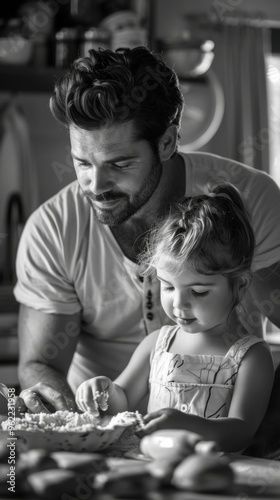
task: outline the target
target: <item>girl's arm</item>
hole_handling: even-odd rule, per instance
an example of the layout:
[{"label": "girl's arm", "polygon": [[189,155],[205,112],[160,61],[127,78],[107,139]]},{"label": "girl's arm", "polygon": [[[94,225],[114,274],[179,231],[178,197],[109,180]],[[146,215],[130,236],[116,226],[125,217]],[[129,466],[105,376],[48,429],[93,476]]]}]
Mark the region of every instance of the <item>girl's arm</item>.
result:
[{"label": "girl's arm", "polygon": [[168,408],[147,415],[145,418],[147,425],[143,431],[148,434],[158,429],[171,428],[179,428],[188,430],[201,435],[207,440],[212,440],[217,442],[222,450],[228,452],[234,452],[239,451],[248,445],[259,427],[266,412],[272,388],[274,377],[274,368],[271,353],[264,344],[256,344],[247,351],[240,365],[235,385],[231,404],[228,417],[207,419],[193,415],[185,414],[181,411]]},{"label": "girl's arm", "polygon": [[[117,379],[113,383],[108,377],[102,376],[94,377],[82,383],[79,387],[76,393],[76,401],[79,408],[83,411],[89,411],[94,414],[99,415],[99,408],[113,415],[125,411],[134,409],[137,405],[148,393],[149,387],[150,355],[154,347],[159,331],[155,331],[147,336],[138,346],[134,352],[127,366]],[[106,394],[108,394],[108,398],[106,402]]]},{"label": "girl's arm", "polygon": [[127,410],[131,410],[137,407],[141,400],[148,394],[149,390],[150,359],[151,354],[155,346],[159,332],[158,330],[145,337],[144,339],[137,347],[124,371],[115,379],[114,383],[117,393],[121,389],[126,397]]}]

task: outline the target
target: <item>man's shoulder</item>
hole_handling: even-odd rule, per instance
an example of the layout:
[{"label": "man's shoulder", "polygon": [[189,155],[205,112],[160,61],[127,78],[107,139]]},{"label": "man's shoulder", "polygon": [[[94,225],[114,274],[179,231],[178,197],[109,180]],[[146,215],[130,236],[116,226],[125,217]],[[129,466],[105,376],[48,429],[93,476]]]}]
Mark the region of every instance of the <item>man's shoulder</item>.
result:
[{"label": "man's shoulder", "polygon": [[79,200],[83,200],[83,196],[81,191],[77,180],[76,180],[65,186],[52,196],[42,203],[41,207],[55,206],[62,203],[70,204],[73,203],[79,203]]},{"label": "man's shoulder", "polygon": [[82,193],[77,181],[74,181],[64,187],[48,199],[41,204],[35,212],[36,217],[36,213],[42,217],[64,219],[69,219],[69,218],[79,214],[81,212],[85,212],[90,213],[89,206]]},{"label": "man's shoulder", "polygon": [[192,195],[208,187],[206,185],[221,184],[224,182],[229,182],[235,185],[242,192],[246,195],[252,188],[256,193],[259,189],[263,190],[264,185],[273,190],[277,189],[277,185],[270,175],[263,171],[258,170],[241,162],[214,154],[205,152],[192,152],[188,153],[180,153],[184,160],[188,177],[191,181],[192,185]]},{"label": "man's shoulder", "polygon": [[220,169],[222,168],[230,171],[234,170],[235,174],[245,171],[252,175],[260,173],[261,175],[265,173],[255,169],[254,168],[236,160],[230,158],[207,152],[201,152],[190,152],[186,153],[178,152],[183,157],[186,164],[188,163],[193,165],[195,167],[201,167],[207,169],[217,168]]},{"label": "man's shoulder", "polygon": [[80,189],[78,182],[74,181],[63,188],[51,197],[45,201],[33,212],[29,218],[27,226],[31,228],[37,227],[40,232],[44,228],[52,229],[56,233],[60,233],[66,236],[66,234],[71,233],[75,234],[78,232],[85,231],[90,221],[92,212],[88,203]]}]

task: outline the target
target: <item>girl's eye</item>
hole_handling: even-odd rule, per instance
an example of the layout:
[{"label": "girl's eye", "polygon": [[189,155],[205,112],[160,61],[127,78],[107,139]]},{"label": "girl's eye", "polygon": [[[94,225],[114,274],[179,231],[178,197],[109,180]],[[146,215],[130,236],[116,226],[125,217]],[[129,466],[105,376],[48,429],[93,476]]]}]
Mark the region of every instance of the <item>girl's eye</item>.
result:
[{"label": "girl's eye", "polygon": [[205,296],[209,293],[208,291],[202,292],[198,292],[194,290],[192,290],[192,294],[197,297],[201,297]]},{"label": "girl's eye", "polygon": [[164,285],[162,285],[162,290],[165,291],[170,291],[174,290],[174,288],[170,286],[169,287]]}]

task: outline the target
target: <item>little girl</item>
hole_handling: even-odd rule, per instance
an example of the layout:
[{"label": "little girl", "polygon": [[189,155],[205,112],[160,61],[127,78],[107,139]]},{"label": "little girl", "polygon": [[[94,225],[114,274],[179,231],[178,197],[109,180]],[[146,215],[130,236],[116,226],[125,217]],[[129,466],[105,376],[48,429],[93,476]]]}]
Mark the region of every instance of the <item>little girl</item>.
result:
[{"label": "little girl", "polygon": [[146,250],[143,255],[140,268],[143,274],[155,273],[160,282],[162,307],[173,323],[149,335],[139,344],[126,368],[114,382],[103,376],[96,377],[82,383],[76,392],[76,401],[80,409],[98,414],[98,407],[112,414],[136,408],[142,399],[149,393],[148,414],[144,417],[146,424],[144,432],[148,434],[158,429],[171,428],[186,429],[218,443],[223,451],[233,452],[243,449],[254,436],[266,412],[274,377],[274,370],[270,350],[265,341],[245,332],[241,334],[238,328],[238,308],[242,307],[242,300],[251,282],[251,266],[254,249],[254,236],[247,211],[236,188],[227,183],[213,189],[210,194],[190,198],[172,208],[168,217],[151,231]]}]

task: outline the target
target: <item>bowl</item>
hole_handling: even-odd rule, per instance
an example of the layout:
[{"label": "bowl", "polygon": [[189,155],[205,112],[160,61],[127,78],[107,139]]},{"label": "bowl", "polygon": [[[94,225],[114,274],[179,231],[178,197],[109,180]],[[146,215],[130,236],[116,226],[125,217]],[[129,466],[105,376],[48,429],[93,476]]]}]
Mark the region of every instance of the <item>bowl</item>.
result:
[{"label": "bowl", "polygon": [[117,442],[124,430],[130,429],[133,433],[142,426],[142,416],[137,412],[126,412],[120,413],[114,416],[96,417],[86,412],[83,414],[65,411],[58,411],[52,414],[27,414],[22,418],[16,418],[9,424],[7,419],[2,424],[2,430],[0,430],[0,445],[4,442],[7,444],[15,441],[15,446],[18,452],[41,448],[50,451],[58,451],[93,452],[107,449]]},{"label": "bowl", "polygon": [[26,39],[18,35],[13,35],[15,36],[0,37],[0,63],[5,64],[16,64],[21,65],[28,64],[32,57],[33,50],[33,46],[32,41]]},{"label": "bowl", "polygon": [[184,78],[201,76],[207,72],[212,64],[214,57],[214,43],[212,40],[188,39],[167,39],[159,41],[159,48],[163,53],[163,57],[168,66],[172,67],[176,72],[179,78]]}]

